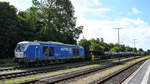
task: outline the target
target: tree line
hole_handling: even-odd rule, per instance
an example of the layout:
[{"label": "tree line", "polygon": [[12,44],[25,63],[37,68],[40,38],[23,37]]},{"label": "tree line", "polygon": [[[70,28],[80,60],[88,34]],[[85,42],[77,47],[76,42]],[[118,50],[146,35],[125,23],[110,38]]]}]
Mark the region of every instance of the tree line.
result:
[{"label": "tree line", "polygon": [[70,0],[32,0],[33,5],[29,8],[24,11],[18,11],[14,6],[9,4],[8,2],[4,2],[0,1],[0,46],[0,58],[5,58],[12,57],[14,56],[13,53],[17,43],[21,41],[31,41],[35,40],[48,41],[56,41],[71,44],[76,44],[77,39],[79,38],[80,33],[82,33],[83,26],[76,26],[76,19],[77,19],[74,15],[74,8]]},{"label": "tree line", "polygon": [[94,38],[90,40],[88,40],[84,38],[80,40],[78,44],[79,45],[84,47],[86,54],[90,54],[89,51],[98,51],[103,52],[107,51],[114,52],[143,52],[143,49],[142,48],[136,49],[138,48],[133,48],[129,46],[121,45],[111,43],[107,43],[103,41],[105,40],[102,38],[98,39],[100,38],[94,39]]}]

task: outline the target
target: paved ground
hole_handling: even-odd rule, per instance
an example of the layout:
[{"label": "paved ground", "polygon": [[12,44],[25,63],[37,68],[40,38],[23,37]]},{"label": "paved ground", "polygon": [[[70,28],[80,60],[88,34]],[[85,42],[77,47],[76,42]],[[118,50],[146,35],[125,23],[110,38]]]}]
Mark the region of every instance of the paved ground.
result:
[{"label": "paved ground", "polygon": [[121,84],[150,84],[150,59],[146,61],[145,61],[143,65],[134,73],[126,80]]}]

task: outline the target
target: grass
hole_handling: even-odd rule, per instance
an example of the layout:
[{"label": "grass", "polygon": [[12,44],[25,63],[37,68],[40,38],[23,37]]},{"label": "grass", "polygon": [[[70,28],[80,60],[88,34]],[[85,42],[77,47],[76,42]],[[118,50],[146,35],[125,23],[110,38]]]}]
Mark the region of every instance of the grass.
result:
[{"label": "grass", "polygon": [[[0,81],[0,84],[11,84],[19,82],[23,82],[36,79],[40,78],[45,77],[56,75],[60,74],[74,71],[79,70],[81,70],[93,67],[105,64],[110,64],[114,62],[115,62],[119,61],[116,59],[112,59],[114,60],[109,60],[106,62],[105,62],[98,64],[94,64],[83,66],[81,67],[68,69],[62,70],[57,71],[53,72],[44,73],[32,75],[22,77],[14,78],[6,80],[4,80]],[[150,56],[145,57],[141,58],[144,59],[148,57],[150,58]],[[135,62],[131,62],[126,65],[128,65],[133,63]],[[125,58],[128,59],[130,59],[135,58],[133,57],[131,58]],[[125,60],[125,59],[121,59],[121,60]],[[139,59],[141,59],[140,57]]]},{"label": "grass", "polygon": [[6,59],[0,59],[0,67],[7,67],[12,66],[16,66],[16,65],[13,61],[12,59],[14,58],[8,58]]}]

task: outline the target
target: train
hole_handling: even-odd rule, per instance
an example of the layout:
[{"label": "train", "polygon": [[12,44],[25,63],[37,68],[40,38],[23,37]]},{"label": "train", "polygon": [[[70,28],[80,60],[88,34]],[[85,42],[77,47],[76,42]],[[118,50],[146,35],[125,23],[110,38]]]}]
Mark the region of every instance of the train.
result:
[{"label": "train", "polygon": [[18,43],[14,51],[15,55],[14,60],[14,62],[18,63],[20,65],[36,65],[45,64],[61,62],[65,62],[82,61],[89,60],[91,59],[91,55],[94,55],[96,59],[97,58],[103,58],[105,59],[119,57],[125,57],[141,55],[145,55],[145,53],[143,52],[110,52],[92,51],[88,51],[89,55],[85,55],[85,51],[83,47],[81,46],[74,45],[61,43],[62,42],[54,42],[50,41],[46,42],[40,41],[23,41]]},{"label": "train", "polygon": [[23,42],[19,42],[16,47],[14,52],[15,54],[14,62],[18,63],[22,65],[35,64],[35,63],[38,64],[46,64],[52,62],[63,61],[67,61],[80,60],[84,59],[84,49],[83,47],[69,44],[65,44],[60,42],[52,42],[48,41],[50,42],[34,41],[21,41]]},{"label": "train", "polygon": [[124,58],[136,56],[145,56],[149,54],[145,52],[112,52],[108,51],[104,52],[98,51],[90,51],[91,54],[92,52],[96,59],[97,58],[105,59],[116,58],[121,58],[119,57]]}]

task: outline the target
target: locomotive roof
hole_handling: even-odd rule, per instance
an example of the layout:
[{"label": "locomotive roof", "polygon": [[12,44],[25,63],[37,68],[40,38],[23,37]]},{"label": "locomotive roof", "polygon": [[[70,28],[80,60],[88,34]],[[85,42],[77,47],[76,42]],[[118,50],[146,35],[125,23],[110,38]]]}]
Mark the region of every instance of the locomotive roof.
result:
[{"label": "locomotive roof", "polygon": [[[19,42],[18,44],[23,43],[27,43],[35,45],[45,44],[46,45],[54,45],[67,46],[76,46],[78,45],[65,44],[61,42],[56,42],[50,41],[46,42],[38,41],[21,41],[23,42]],[[81,48],[84,48],[80,46],[78,46]]]},{"label": "locomotive roof", "polygon": [[[76,45],[66,44],[59,42],[55,42],[49,41],[51,42],[40,42],[38,43],[43,44],[54,45],[67,46],[78,46]],[[80,45],[79,47],[81,47]]]}]

